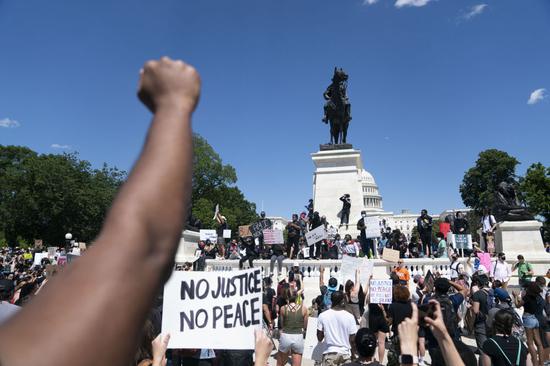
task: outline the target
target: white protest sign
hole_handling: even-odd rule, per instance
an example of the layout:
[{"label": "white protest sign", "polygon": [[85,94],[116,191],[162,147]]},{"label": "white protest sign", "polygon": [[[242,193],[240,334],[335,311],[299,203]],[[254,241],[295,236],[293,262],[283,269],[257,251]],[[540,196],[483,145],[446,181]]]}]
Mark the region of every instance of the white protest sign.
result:
[{"label": "white protest sign", "polygon": [[380,231],[379,217],[377,216],[369,216],[365,218],[366,232],[366,237],[369,238],[376,238],[381,236]]},{"label": "white protest sign", "polygon": [[369,281],[369,279],[373,272],[374,265],[374,261],[371,259],[363,258],[363,261],[360,267],[359,266],[360,272],[360,282],[363,286],[364,285]]},{"label": "white protest sign", "polygon": [[322,361],[322,353],[326,350],[327,346],[325,342],[318,342],[317,337],[317,318],[309,317],[308,322],[306,336],[304,341],[303,358],[318,361]]},{"label": "white protest sign", "polygon": [[281,230],[275,229],[264,229],[263,232],[264,244],[280,244],[284,243],[283,233]]},{"label": "white protest sign", "polygon": [[390,304],[392,301],[392,293],[393,289],[392,280],[378,280],[372,279],[370,282],[370,303],[375,304]]},{"label": "white protest sign", "polygon": [[196,272],[178,271],[174,272],[164,288],[163,316],[162,321],[162,333],[170,333],[171,336],[168,347],[172,349],[193,348],[222,349],[255,349],[254,329],[262,326],[262,280],[260,267],[244,271],[216,272]]},{"label": "white protest sign", "polygon": [[356,270],[360,267],[362,260],[361,258],[357,258],[346,255],[344,255],[342,259],[341,272],[341,279],[343,284],[345,284],[347,280],[352,280],[355,284],[355,274]]},{"label": "white protest sign", "polygon": [[53,258],[56,254],[57,251],[57,247],[48,247],[48,257]]},{"label": "white protest sign", "polygon": [[41,262],[43,258],[48,258],[48,253],[46,252],[43,252],[39,253],[35,253],[34,258],[34,260],[33,265],[36,266],[41,265]]},{"label": "white protest sign", "polygon": [[201,229],[199,233],[200,235],[200,240],[203,241],[209,240],[213,243],[216,243],[217,241],[217,234],[216,230],[211,230]]},{"label": "white protest sign", "polygon": [[227,238],[227,239],[231,238],[231,230],[226,230],[228,229],[224,230],[223,231],[223,238]]},{"label": "white protest sign", "polygon": [[319,241],[327,238],[327,233],[324,227],[322,225],[306,233],[306,240],[308,245],[312,245]]}]

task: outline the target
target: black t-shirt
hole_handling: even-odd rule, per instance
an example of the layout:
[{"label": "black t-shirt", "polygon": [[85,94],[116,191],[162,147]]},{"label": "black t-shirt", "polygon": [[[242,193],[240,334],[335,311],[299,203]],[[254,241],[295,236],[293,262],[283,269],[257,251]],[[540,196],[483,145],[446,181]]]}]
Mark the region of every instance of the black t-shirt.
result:
[{"label": "black t-shirt", "polygon": [[[271,288],[267,288],[263,294],[263,305],[267,305],[271,314],[272,319],[276,317],[273,315],[276,315],[273,308],[273,300],[276,295],[275,289]],[[267,318],[266,320],[264,315],[264,319],[267,324]]]},{"label": "black t-shirt", "polygon": [[228,229],[228,225],[226,221],[223,222],[223,223],[219,225],[217,229],[217,233],[218,237],[223,237],[223,231]]},{"label": "black t-shirt", "polygon": [[287,226],[287,231],[289,236],[291,237],[295,237],[300,234],[300,229],[296,228],[294,225],[300,226],[298,221],[292,221],[292,224],[295,224],[293,225],[292,226],[290,222]]},{"label": "black t-shirt", "polygon": [[[479,290],[473,294],[472,299],[474,302],[478,302],[480,305],[480,313],[481,313],[486,316],[487,316],[488,312],[487,299],[488,301],[488,289],[481,289]],[[484,320],[483,316],[482,317],[478,317],[478,319]]]},{"label": "black t-shirt", "polygon": [[280,256],[284,255],[284,249],[282,245],[280,244],[275,244],[271,246],[272,252],[272,254],[276,256]]},{"label": "black t-shirt", "polygon": [[341,198],[342,203],[343,201],[343,206],[342,210],[350,212],[349,211],[351,207],[351,203],[350,203],[349,199],[345,198]]},{"label": "black t-shirt", "polygon": [[366,239],[366,229],[365,222],[364,218],[362,218],[357,222],[357,226],[360,231],[361,240],[362,239]]},{"label": "black t-shirt", "polygon": [[402,302],[394,301],[389,305],[388,312],[389,317],[392,319],[392,332],[398,335],[398,326],[404,319],[412,316],[412,307],[410,301]]},{"label": "black t-shirt", "polygon": [[[514,337],[494,336],[484,342],[482,349],[490,358],[493,366],[510,366],[510,364],[506,358],[507,357],[512,365],[516,365],[520,341]],[[520,361],[519,366],[526,366],[527,351],[528,352],[526,345],[521,343]],[[498,346],[493,342],[493,340],[497,342]],[[506,356],[503,356],[503,351]]]}]

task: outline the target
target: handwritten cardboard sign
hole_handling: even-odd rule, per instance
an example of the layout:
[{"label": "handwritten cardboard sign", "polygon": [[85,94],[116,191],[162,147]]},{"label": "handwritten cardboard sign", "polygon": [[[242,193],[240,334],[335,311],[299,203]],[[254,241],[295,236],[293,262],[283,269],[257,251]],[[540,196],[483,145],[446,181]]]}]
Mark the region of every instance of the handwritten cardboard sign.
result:
[{"label": "handwritten cardboard sign", "polygon": [[263,219],[250,225],[250,231],[254,237],[255,238],[257,238],[261,236],[263,232],[263,230],[272,228],[272,224],[271,220],[267,219]]},{"label": "handwritten cardboard sign", "polygon": [[213,230],[201,229],[199,233],[200,235],[200,240],[203,241],[210,240],[210,242],[215,243],[217,242],[217,234],[216,230]]},{"label": "handwritten cardboard sign", "polygon": [[392,280],[378,280],[372,279],[370,282],[370,303],[375,304],[390,304],[392,301],[393,289]]},{"label": "handwritten cardboard sign", "polygon": [[164,294],[162,328],[162,333],[170,333],[171,336],[168,347],[172,349],[193,348],[220,349],[254,349],[255,344],[254,335],[254,330],[262,325],[262,279],[260,267],[247,270],[224,272],[197,272],[175,271],[164,287]]},{"label": "handwritten cardboard sign", "polygon": [[366,232],[366,237],[369,238],[377,238],[381,236],[380,229],[380,223],[379,225],[380,220],[378,216],[369,216],[365,218]]},{"label": "handwritten cardboard sign", "polygon": [[245,238],[243,237],[248,237],[252,236],[252,233],[250,231],[250,226],[248,225],[244,225],[246,226],[239,226],[239,236]]},{"label": "handwritten cardboard sign", "polygon": [[327,233],[323,225],[318,227],[306,233],[306,240],[308,245],[312,245],[319,241],[328,238]]},{"label": "handwritten cardboard sign", "polygon": [[283,233],[281,230],[275,229],[264,229],[263,232],[264,244],[280,244],[284,243]]},{"label": "handwritten cardboard sign", "polygon": [[392,249],[388,248],[384,248],[383,250],[382,259],[387,261],[390,262],[397,263],[400,257],[400,252],[397,250]]}]

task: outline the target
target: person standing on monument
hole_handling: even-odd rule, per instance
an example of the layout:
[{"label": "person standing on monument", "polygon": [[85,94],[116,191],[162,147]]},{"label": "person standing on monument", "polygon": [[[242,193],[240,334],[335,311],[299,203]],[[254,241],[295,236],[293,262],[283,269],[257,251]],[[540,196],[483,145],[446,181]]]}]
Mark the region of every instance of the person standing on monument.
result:
[{"label": "person standing on monument", "polygon": [[492,245],[493,240],[494,232],[496,228],[497,222],[495,218],[491,213],[490,209],[485,208],[483,211],[483,215],[481,219],[482,231],[483,243],[484,247],[481,248],[488,252],[489,252],[490,242]]},{"label": "person standing on monument", "polygon": [[360,240],[361,248],[365,256],[372,259],[375,255],[374,243],[372,239],[368,239],[366,235],[366,228],[367,230],[366,221],[366,212],[364,209],[361,213],[361,219],[357,223],[357,228],[360,232]]},{"label": "person standing on monument", "polygon": [[299,244],[298,246],[300,236],[301,228],[299,224],[298,218],[298,214],[292,214],[292,221],[288,223],[286,227],[288,240],[287,247],[287,255],[289,259],[293,259],[298,254],[299,250]]},{"label": "person standing on monument", "polygon": [[[320,257],[321,241],[319,241],[309,246],[309,251],[310,259],[316,259]],[[319,214],[316,210],[312,216],[312,217],[309,222],[309,229],[310,231],[322,226],[322,224],[321,219]]]},{"label": "person standing on monument", "polygon": [[425,256],[430,256],[431,245],[432,229],[433,224],[432,223],[432,217],[428,215],[428,213],[426,209],[421,210],[421,215],[417,219],[417,227],[420,237],[424,251]]},{"label": "person standing on monument", "polygon": [[340,201],[344,202],[343,203],[343,206],[341,212],[341,217],[340,227],[344,225],[345,223],[346,227],[346,231],[348,228],[350,211],[351,207],[351,202],[350,195],[348,194],[344,194],[344,195],[340,197]]}]

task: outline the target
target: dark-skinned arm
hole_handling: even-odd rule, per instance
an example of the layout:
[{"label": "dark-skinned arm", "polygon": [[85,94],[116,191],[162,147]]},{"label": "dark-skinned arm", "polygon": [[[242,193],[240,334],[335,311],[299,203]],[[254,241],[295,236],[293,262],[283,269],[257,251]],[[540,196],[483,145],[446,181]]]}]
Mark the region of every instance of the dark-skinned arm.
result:
[{"label": "dark-skinned arm", "polygon": [[[34,364],[63,366],[128,365],[133,358],[143,324],[154,298],[171,272],[190,198],[192,170],[192,141],[191,118],[200,94],[200,80],[195,70],[182,62],[164,58],[159,61],[151,61],[145,64],[140,80],[139,97],[154,114],[142,152],[131,173],[114,201],[95,244],[77,261],[49,282],[39,295],[0,329],[0,365],[5,366],[30,365]],[[63,351],[59,352],[59,344],[63,344]]]}]

